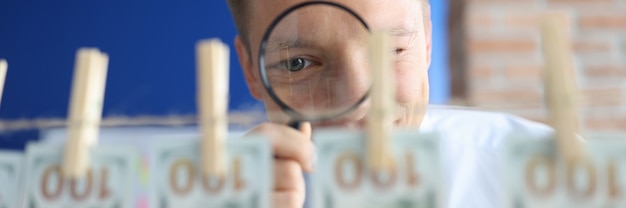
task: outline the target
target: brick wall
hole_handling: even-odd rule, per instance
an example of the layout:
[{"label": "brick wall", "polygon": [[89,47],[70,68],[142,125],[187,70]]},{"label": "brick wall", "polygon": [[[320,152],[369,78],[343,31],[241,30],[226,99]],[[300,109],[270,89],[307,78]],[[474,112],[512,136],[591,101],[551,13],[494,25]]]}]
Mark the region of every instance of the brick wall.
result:
[{"label": "brick wall", "polygon": [[544,122],[547,114],[543,102],[543,85],[541,76],[543,68],[540,33],[538,29],[538,16],[545,11],[564,11],[571,16],[571,31],[575,70],[578,84],[583,96],[582,107],[580,112],[581,122],[585,130],[626,130],[626,0],[466,0],[465,22],[466,30],[465,48],[468,62],[466,66],[468,91],[466,101],[468,105],[489,110],[509,112],[533,120]]}]

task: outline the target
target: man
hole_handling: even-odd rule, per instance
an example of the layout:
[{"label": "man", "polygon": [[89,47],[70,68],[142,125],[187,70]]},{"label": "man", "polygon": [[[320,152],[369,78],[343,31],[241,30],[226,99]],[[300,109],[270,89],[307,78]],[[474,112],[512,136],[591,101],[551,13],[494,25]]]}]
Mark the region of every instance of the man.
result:
[{"label": "man", "polygon": [[[541,137],[550,135],[551,131],[548,127],[507,115],[430,106],[427,111],[428,95],[428,80],[427,71],[430,63],[431,39],[430,9],[427,0],[334,0],[352,9],[364,19],[372,29],[387,29],[398,32],[394,36],[395,65],[397,114],[394,121],[395,127],[435,131],[441,135],[442,162],[445,169],[444,179],[447,187],[446,204],[450,207],[499,207],[501,202],[502,184],[498,175],[499,153],[504,138],[514,130]],[[271,141],[275,156],[274,167],[275,180],[273,199],[275,207],[302,207],[305,197],[305,185],[302,171],[309,172],[314,171],[315,155],[315,146],[311,140],[311,129],[321,126],[363,127],[365,123],[365,115],[362,110],[340,119],[331,122],[317,123],[304,123],[299,131],[287,126],[288,117],[280,114],[281,110],[275,102],[270,98],[265,90],[258,72],[258,50],[263,35],[273,19],[286,9],[305,0],[228,0],[239,34],[235,40],[236,50],[250,91],[253,96],[264,103],[270,122],[262,124],[253,129],[252,133],[266,135]],[[345,60],[362,60],[349,58]]]}]

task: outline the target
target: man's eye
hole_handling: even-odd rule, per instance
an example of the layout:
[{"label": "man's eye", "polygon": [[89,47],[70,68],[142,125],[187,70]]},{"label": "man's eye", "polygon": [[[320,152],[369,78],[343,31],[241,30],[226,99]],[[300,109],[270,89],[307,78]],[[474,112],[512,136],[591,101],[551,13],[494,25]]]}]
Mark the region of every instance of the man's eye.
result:
[{"label": "man's eye", "polygon": [[282,63],[283,67],[291,72],[296,72],[308,67],[312,64],[312,62],[306,59],[302,58],[293,58],[295,59],[290,59]]}]

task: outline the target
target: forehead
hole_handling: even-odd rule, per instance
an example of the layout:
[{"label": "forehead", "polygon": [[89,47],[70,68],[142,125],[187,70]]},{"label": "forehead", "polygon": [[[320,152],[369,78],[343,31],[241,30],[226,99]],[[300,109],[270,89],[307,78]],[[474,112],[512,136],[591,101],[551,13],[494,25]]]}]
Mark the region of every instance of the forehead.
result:
[{"label": "forehead", "polygon": [[[353,10],[364,19],[371,28],[375,29],[382,28],[386,29],[401,28],[408,28],[411,30],[423,30],[423,28],[417,28],[417,21],[422,21],[422,12],[419,0],[394,0],[390,1],[386,0],[336,0],[335,2],[344,5]],[[271,21],[288,8],[299,3],[306,2],[308,0],[251,0],[250,10],[248,21],[250,41],[253,45],[258,45],[262,35],[269,25]]]},{"label": "forehead", "polygon": [[[346,6],[355,11],[370,23],[375,26],[378,23],[384,23],[384,20],[390,20],[394,17],[405,16],[409,16],[409,14],[417,14],[421,15],[422,12],[419,6],[421,0],[357,0],[336,0],[332,1]],[[261,19],[252,18],[251,21],[262,20],[266,17],[272,19],[278,15],[279,13],[296,4],[311,1],[309,0],[250,0],[254,2],[250,11],[253,12],[253,17],[260,17]],[[396,19],[397,22],[400,19]],[[268,22],[272,20],[267,20]]]}]

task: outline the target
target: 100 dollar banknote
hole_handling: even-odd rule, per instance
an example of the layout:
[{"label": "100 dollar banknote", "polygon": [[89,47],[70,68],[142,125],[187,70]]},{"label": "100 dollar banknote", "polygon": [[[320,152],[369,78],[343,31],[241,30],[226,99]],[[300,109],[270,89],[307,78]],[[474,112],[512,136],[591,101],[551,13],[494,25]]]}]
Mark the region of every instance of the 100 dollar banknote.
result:
[{"label": "100 dollar banknote", "polygon": [[22,177],[23,157],[21,153],[10,151],[0,151],[0,208],[9,208],[18,207],[18,199],[20,187],[20,182]]},{"label": "100 dollar banknote", "polygon": [[431,208],[442,207],[442,193],[440,179],[439,147],[437,138],[435,134],[424,134],[416,132],[394,132],[390,140],[391,151],[394,155],[394,168],[388,172],[373,173],[366,168],[365,156],[367,135],[363,133],[336,131],[315,132],[313,139],[317,147],[318,162],[317,169],[312,179],[313,183],[313,206],[321,208],[366,207],[420,207]]},{"label": "100 dollar banknote", "polygon": [[183,138],[171,137],[166,141],[160,142],[154,146],[151,152],[151,177],[152,183],[151,187],[150,202],[151,207],[163,208],[168,207],[194,207],[237,208],[253,207],[264,208],[271,207],[272,173],[273,169],[271,147],[267,139],[262,138],[228,139],[226,143],[227,161],[227,176],[223,178],[206,177],[201,173],[200,160],[200,148],[199,141]]},{"label": "100 dollar banknote", "polygon": [[64,177],[61,171],[61,167],[64,150],[63,146],[55,145],[29,144],[27,150],[23,196],[23,206],[31,208],[41,207],[52,208],[58,207],[63,208],[71,207],[82,208],[114,208],[134,207],[133,180],[135,178],[137,154],[132,149],[123,147],[97,147],[90,150],[90,166],[85,176],[79,179],[71,179]]},{"label": "100 dollar banknote", "polygon": [[558,154],[554,138],[533,138],[528,136],[516,135],[509,140],[505,153],[504,165],[505,183],[507,190],[507,198],[504,207],[521,208],[563,207],[574,208],[601,207],[626,207],[626,135],[595,134],[589,136],[584,144],[584,159],[567,161]]}]

